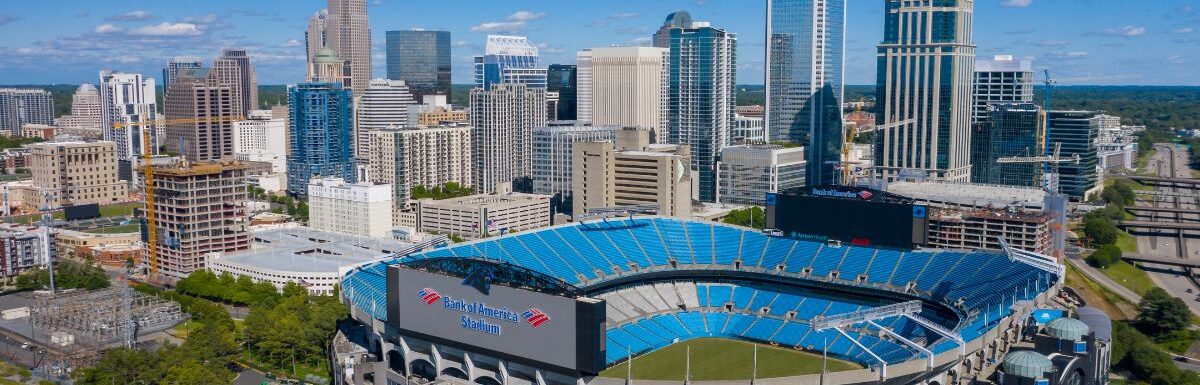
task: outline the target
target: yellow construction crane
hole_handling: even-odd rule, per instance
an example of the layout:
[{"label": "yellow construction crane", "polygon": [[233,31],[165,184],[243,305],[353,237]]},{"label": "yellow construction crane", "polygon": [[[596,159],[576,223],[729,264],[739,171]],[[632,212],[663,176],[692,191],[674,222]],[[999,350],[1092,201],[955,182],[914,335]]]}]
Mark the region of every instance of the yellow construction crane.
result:
[{"label": "yellow construction crane", "polygon": [[157,273],[158,264],[157,251],[154,243],[157,242],[154,193],[154,183],[153,168],[151,162],[153,151],[151,140],[150,130],[154,129],[153,125],[160,124],[167,124],[222,123],[242,120],[246,118],[239,116],[220,116],[218,117],[192,118],[171,119],[129,123],[117,122],[112,124],[113,128],[118,129],[129,127],[142,126],[142,134],[141,139],[143,150],[142,158],[143,162],[144,192],[146,205],[147,239],[148,244],[146,245],[150,275]]}]

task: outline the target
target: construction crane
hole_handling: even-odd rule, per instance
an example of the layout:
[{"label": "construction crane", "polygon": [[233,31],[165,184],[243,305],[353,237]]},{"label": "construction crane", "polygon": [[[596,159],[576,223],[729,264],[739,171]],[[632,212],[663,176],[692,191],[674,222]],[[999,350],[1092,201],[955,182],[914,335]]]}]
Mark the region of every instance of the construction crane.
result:
[{"label": "construction crane", "polygon": [[[844,130],[845,134],[842,147],[842,165],[841,163],[842,173],[841,184],[847,185],[851,183],[852,169],[850,165],[854,163],[850,158],[850,150],[857,133],[855,127],[849,127]],[[916,119],[911,118],[905,120],[889,123],[882,125],[876,125],[872,130],[864,130],[863,132],[877,131],[884,130],[911,124],[915,124]],[[857,107],[856,112],[860,111],[862,107]]]},{"label": "construction crane", "polygon": [[148,277],[158,272],[158,255],[154,244],[157,240],[155,212],[154,183],[153,168],[151,162],[153,151],[150,132],[155,124],[187,124],[204,123],[208,124],[232,122],[246,119],[241,116],[219,116],[217,117],[193,118],[185,118],[131,122],[116,122],[111,125],[115,129],[142,126],[142,150],[144,190],[146,205],[145,211],[147,226],[147,245],[146,245],[149,269]]}]

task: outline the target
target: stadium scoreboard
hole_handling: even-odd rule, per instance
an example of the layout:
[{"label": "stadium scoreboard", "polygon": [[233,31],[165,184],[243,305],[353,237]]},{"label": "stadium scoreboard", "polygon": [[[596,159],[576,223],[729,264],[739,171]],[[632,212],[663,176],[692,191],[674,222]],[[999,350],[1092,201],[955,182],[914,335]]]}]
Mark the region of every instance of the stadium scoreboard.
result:
[{"label": "stadium scoreboard", "polygon": [[605,301],[583,297],[574,298],[494,284],[481,285],[464,278],[397,265],[387,268],[387,322],[403,334],[471,351],[492,355],[516,362],[573,374],[596,374],[605,368]]},{"label": "stadium scoreboard", "polygon": [[927,243],[928,216],[926,206],[914,204],[910,199],[874,189],[846,186],[820,186],[766,195],[766,228],[778,229],[787,237],[817,240],[833,239],[856,245],[910,249]]}]

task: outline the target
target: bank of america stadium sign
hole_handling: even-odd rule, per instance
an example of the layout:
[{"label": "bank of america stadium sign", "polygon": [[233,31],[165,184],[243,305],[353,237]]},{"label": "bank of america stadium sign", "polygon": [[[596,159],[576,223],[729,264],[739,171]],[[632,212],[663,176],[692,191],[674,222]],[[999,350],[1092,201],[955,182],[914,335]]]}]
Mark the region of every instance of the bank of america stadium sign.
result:
[{"label": "bank of america stadium sign", "polygon": [[506,307],[496,307],[490,306],[484,302],[450,297],[441,295],[431,288],[424,288],[417,291],[417,298],[428,306],[441,301],[442,310],[461,313],[459,325],[464,329],[491,335],[502,335],[504,326],[510,324],[518,324],[523,320],[531,327],[536,329],[550,321],[550,316],[535,307],[520,313],[513,312]]}]

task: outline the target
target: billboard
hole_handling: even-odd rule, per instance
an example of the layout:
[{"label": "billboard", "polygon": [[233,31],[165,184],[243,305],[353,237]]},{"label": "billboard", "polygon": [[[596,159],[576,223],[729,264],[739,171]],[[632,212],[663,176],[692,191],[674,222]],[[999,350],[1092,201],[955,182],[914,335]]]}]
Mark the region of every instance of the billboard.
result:
[{"label": "billboard", "polygon": [[388,323],[403,332],[433,342],[569,373],[598,373],[604,367],[604,301],[587,298],[573,298],[514,288],[467,277],[467,279],[394,265],[388,268]]},{"label": "billboard", "polygon": [[92,203],[94,204],[89,204],[69,206],[64,207],[64,218],[69,221],[73,220],[97,218],[101,216],[99,205]]},{"label": "billboard", "polygon": [[767,227],[780,230],[787,236],[831,239],[862,246],[875,246],[907,249],[927,242],[927,215],[925,206],[912,204],[910,200],[877,190],[846,186],[824,186],[810,188],[792,193],[770,194],[767,199]]}]

